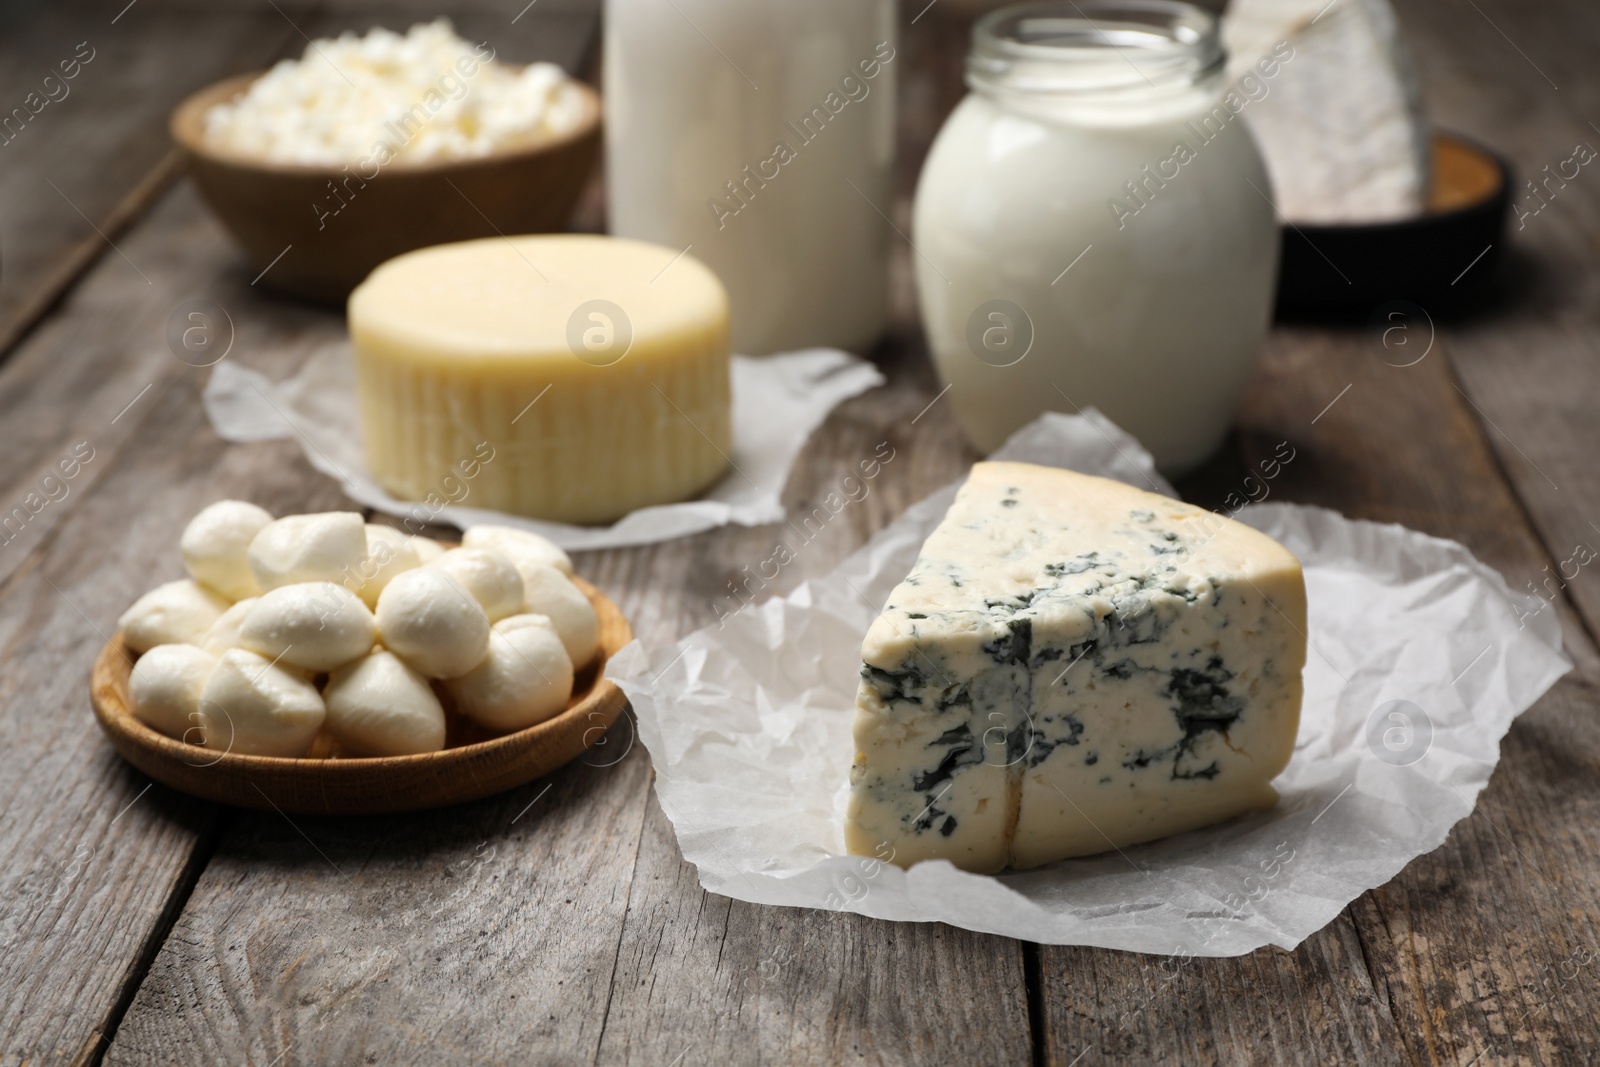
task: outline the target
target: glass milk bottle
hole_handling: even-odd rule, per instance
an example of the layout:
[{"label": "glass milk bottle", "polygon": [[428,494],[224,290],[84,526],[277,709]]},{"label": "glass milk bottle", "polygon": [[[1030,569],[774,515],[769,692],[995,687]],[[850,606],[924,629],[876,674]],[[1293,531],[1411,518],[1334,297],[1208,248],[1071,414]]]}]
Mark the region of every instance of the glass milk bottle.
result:
[{"label": "glass milk bottle", "polygon": [[891,212],[896,53],[895,0],[606,0],[604,80],[610,231],[689,251],[717,273],[730,292],[732,341],[735,351],[758,355],[824,344],[862,352],[882,333],[886,319],[890,228],[883,213]]},{"label": "glass milk bottle", "polygon": [[973,445],[987,453],[1044,411],[1096,407],[1143,442],[1165,474],[1181,474],[1200,464],[1225,436],[1269,325],[1280,241],[1263,158],[1239,114],[1246,102],[1222,86],[1224,55],[1213,14],[1170,0],[1070,0],[1003,8],[976,23],[966,73],[971,91],[941,128],[921,176],[914,209],[915,270],[922,314],[932,353],[960,426]]}]

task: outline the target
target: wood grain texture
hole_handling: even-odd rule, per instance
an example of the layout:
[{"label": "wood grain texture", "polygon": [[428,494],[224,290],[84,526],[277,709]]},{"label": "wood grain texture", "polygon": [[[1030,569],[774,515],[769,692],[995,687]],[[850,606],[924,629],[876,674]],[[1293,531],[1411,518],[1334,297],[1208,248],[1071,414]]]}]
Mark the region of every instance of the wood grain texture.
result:
[{"label": "wood grain texture", "polygon": [[1580,546],[1600,552],[1600,417],[1600,273],[1594,268],[1600,240],[1600,167],[1569,163],[1578,144],[1600,151],[1600,89],[1589,59],[1600,46],[1600,13],[1591,5],[1526,5],[1480,0],[1481,13],[1457,19],[1442,5],[1412,2],[1398,5],[1425,78],[1431,107],[1439,122],[1474,135],[1510,158],[1517,175],[1509,234],[1510,256],[1489,304],[1464,321],[1439,324],[1439,332],[1500,460],[1544,542],[1551,559],[1507,576],[1514,589],[1549,597],[1558,593],[1576,603],[1592,634],[1600,633],[1600,569],[1574,563],[1557,574]]},{"label": "wood grain texture", "polygon": [[600,1035],[616,952],[616,935],[627,900],[648,767],[640,752],[612,767],[574,764],[549,778],[493,799],[429,814],[344,820],[247,813],[230,828],[136,998],[106,1058],[109,1064],[326,1064],[381,1063],[567,1064],[591,1061]]},{"label": "wood grain texture", "polygon": [[[600,921],[567,935],[611,950],[617,977],[608,980],[604,1038],[584,1055],[563,1044],[569,1061],[663,1063],[682,1053],[683,1062],[836,1062],[937,1063],[955,1054],[984,1062],[1025,1062],[1028,1055],[1026,993],[1019,945],[937,926],[878,924],[850,916],[754,908],[706,895],[678,856],[661,813],[630,780],[620,780],[591,801],[615,827],[649,827],[649,843],[632,865],[638,842],[613,828],[604,845],[626,855],[635,898],[613,926]],[[900,385],[845,404],[812,443],[784,495],[792,511],[807,511],[836,486],[845,469],[887,439],[902,458],[900,472],[809,541],[774,591],[823,573],[906,506],[946,482],[973,458],[956,437],[914,421],[933,394],[925,356],[903,343],[885,350]],[[281,1017],[275,1007],[235,1016],[238,982],[221,975],[203,953],[182,950],[201,932],[227,926],[230,939],[260,947],[248,973],[265,976],[284,953],[282,912],[256,914],[237,906],[207,872],[118,1035],[109,1062],[190,1062],[258,1056]],[[715,604],[742,567],[770,554],[776,530],[731,528],[664,545],[578,557],[579,569],[600,588],[615,594],[642,639],[659,646],[715,618]],[[306,1041],[288,1048],[283,1063],[336,1062],[356,1047],[384,1062],[492,1062],[500,1043],[406,1045],[407,1032],[391,1024],[371,1030],[359,1047],[305,1025],[294,1028]],[[517,992],[494,982],[494,964],[481,972],[469,960],[446,989],[419,977],[418,985],[438,997],[464,985],[476,991],[460,1008],[463,1034],[495,1027]],[[284,906],[316,912],[334,885],[294,886]],[[371,991],[385,1020],[410,1015],[405,993]],[[708,962],[718,988],[750,991],[740,1012],[707,992]],[[332,959],[322,969],[334,985],[358,979]],[[590,899],[605,886],[561,889],[575,900]],[[915,997],[898,991],[908,970],[918,976]],[[958,1005],[968,1024],[951,1030],[951,1005]],[[226,851],[245,830],[243,824],[223,842]],[[418,817],[418,826],[446,819],[442,814]],[[273,856],[257,854],[252,862],[271,868]],[[435,935],[419,928],[408,936],[425,940]],[[568,1026],[575,1041],[587,1023]],[[983,999],[967,1001],[974,984]],[[618,749],[632,739],[619,731]]]},{"label": "wood grain texture", "polygon": [[[1503,763],[1473,816],[1457,827],[1447,844],[1350,909],[1291,955],[1269,949],[1238,960],[1161,960],[1069,948],[1040,948],[1041,1052],[1047,1062],[1229,1063],[1580,1062],[1595,1045],[1597,915],[1594,800],[1586,785],[1600,757],[1600,733],[1594,726],[1596,659],[1593,643],[1565,598],[1552,605],[1580,670],[1519,721],[1504,744]],[[1594,410],[1593,250],[1600,235],[1590,192],[1585,226],[1548,237],[1568,254],[1550,256],[1564,274],[1535,301],[1581,301],[1583,324],[1536,329],[1537,311],[1440,327],[1439,346],[1417,367],[1395,367],[1415,354],[1385,347],[1379,331],[1282,329],[1275,334],[1227,452],[1183,486],[1189,499],[1216,507],[1282,439],[1300,452],[1275,489],[1275,498],[1315,503],[1461,540],[1520,588],[1570,551],[1571,543],[1530,525],[1522,503],[1571,531],[1582,516],[1534,467],[1561,466],[1563,484],[1594,484]],[[1556,69],[1579,79],[1578,47],[1595,31],[1595,12],[1488,8],[1494,22],[1438,4],[1426,6],[1431,23],[1452,28],[1437,47],[1471,97],[1455,127],[1503,147],[1493,130],[1525,121],[1523,108],[1549,109],[1552,97],[1529,68],[1514,73],[1512,95],[1482,73],[1521,62],[1498,35],[1537,22]],[[1469,361],[1468,383],[1485,377],[1481,395],[1453,375],[1451,353],[1498,340],[1500,358],[1492,379],[1482,361]],[[1449,46],[1464,33],[1477,38],[1470,62]],[[953,435],[955,427],[937,407],[926,418]],[[1596,88],[1588,78],[1575,99],[1591,106]],[[922,24],[931,37],[945,29],[931,14]],[[937,65],[952,69],[953,41]],[[1536,461],[1524,436],[1543,449]],[[1501,465],[1521,494],[1508,490]]]},{"label": "wood grain texture", "polygon": [[[825,911],[765,908],[706,894],[679,853],[665,814],[651,799],[598,1064],[717,1063],[869,1064],[1028,1063],[1030,1044],[1022,946],[1018,942],[933,924],[883,923]],[[912,503],[950,482],[974,457],[947,422],[920,414],[937,393],[923,350],[904,336],[892,337],[875,356],[891,383],[842,405],[805,449],[783,495],[789,515],[807,515],[884,442],[891,458],[864,494],[803,541],[787,526],[724,530],[651,550],[650,584],[676,601],[668,619],[641,634],[658,648],[737,607],[732,589],[783,540],[795,557],[757,596],[787,592],[808,578],[820,577]],[[599,554],[586,565],[620,585],[639,553],[622,551]]]},{"label": "wood grain texture", "polygon": [[[5,284],[0,284],[0,354],[6,351],[92,262],[110,255],[137,278],[135,261],[121,261],[112,245],[130,222],[140,216],[177,173],[164,134],[167,112],[189,92],[217,78],[268,62],[294,32],[270,10],[209,13],[204,17],[146,0],[113,22],[123,5],[70,0],[12,14],[17,23],[0,36],[0,117],[22,108],[29,118],[0,130],[0,244]],[[64,80],[63,61],[76,76]]]},{"label": "wood grain texture", "polygon": [[669,821],[653,801],[648,811],[598,1064],[703,1064],[818,1063],[933,1065],[954,1063],[1027,1064],[1030,1044],[1021,944],[936,924],[885,923],[855,915],[758,906],[706,894],[678,850]]}]

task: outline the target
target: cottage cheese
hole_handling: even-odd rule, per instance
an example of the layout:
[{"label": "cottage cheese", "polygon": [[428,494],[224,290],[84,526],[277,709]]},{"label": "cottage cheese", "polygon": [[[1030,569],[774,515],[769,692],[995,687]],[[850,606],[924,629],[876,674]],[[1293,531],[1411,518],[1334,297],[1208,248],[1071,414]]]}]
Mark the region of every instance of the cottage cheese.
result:
[{"label": "cottage cheese", "polygon": [[205,116],[206,139],[217,147],[266,160],[312,165],[364,164],[381,167],[394,160],[413,162],[480,157],[497,150],[538,141],[573,128],[582,121],[586,106],[580,90],[559,67],[545,62],[519,67],[494,62],[494,50],[485,44],[474,47],[455,35],[450,21],[443,19],[413,26],[404,36],[377,27],[361,38],[352,33],[311,42],[302,59],[281,61],[239,97],[213,107]]}]

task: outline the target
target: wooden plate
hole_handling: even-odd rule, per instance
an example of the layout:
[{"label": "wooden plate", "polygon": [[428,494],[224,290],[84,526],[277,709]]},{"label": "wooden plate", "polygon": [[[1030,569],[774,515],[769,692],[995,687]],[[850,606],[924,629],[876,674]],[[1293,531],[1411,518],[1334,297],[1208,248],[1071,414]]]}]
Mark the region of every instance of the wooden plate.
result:
[{"label": "wooden plate", "polygon": [[191,795],[249,808],[318,815],[381,814],[432,808],[478,799],[528,782],[566,765],[600,739],[626,706],[626,697],[614,683],[600,676],[605,662],[632,639],[631,627],[616,605],[588,583],[574,577],[573,582],[586,594],[599,616],[601,649],[595,660],[578,672],[569,708],[552,719],[518,732],[421,755],[373,758],[290,758],[221,754],[165,736],[133,716],[127,693],[133,658],[118,631],[102,650],[91,673],[92,703],[97,720],[119,755],[152,778]]}]

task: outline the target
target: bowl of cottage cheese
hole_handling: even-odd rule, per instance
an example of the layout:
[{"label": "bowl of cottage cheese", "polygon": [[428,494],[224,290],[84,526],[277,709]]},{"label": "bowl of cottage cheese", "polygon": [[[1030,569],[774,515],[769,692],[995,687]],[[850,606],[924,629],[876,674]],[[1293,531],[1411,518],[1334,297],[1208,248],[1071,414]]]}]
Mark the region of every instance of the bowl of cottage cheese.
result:
[{"label": "bowl of cottage cheese", "polygon": [[551,63],[516,65],[499,61],[490,45],[462,40],[444,18],[400,34],[384,29],[311,42],[302,57],[216,83],[186,99],[174,112],[169,126],[200,194],[251,259],[250,273],[262,286],[313,299],[339,303],[380,262],[420,247],[487,236],[564,230],[592,169],[599,145],[601,109],[598,94]]}]

